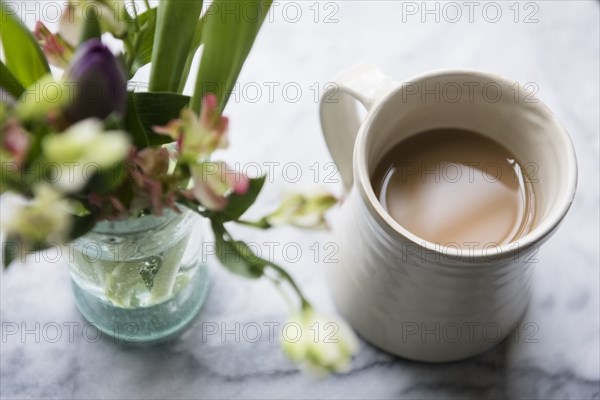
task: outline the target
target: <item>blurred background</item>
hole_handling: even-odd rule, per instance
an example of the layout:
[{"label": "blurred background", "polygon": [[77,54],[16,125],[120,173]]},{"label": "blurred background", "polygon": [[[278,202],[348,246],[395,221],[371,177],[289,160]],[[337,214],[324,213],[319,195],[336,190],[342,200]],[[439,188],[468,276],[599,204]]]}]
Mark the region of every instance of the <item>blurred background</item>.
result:
[{"label": "blurred background", "polygon": [[[359,63],[373,63],[399,82],[433,69],[467,68],[495,72],[523,85],[529,83],[569,131],[577,153],[579,169],[578,191],[572,208],[559,230],[538,253],[531,305],[518,332],[487,353],[462,362],[434,365],[412,362],[389,356],[364,343],[350,373],[318,381],[297,371],[282,355],[277,340],[265,333],[255,343],[244,339],[243,329],[251,324],[283,324],[287,311],[268,283],[246,281],[228,274],[212,262],[210,296],[193,328],[177,341],[150,349],[128,348],[81,331],[85,323],[73,304],[67,266],[33,258],[0,274],[0,316],[3,327],[0,345],[0,397],[5,398],[405,398],[417,399],[482,398],[598,399],[600,395],[599,148],[600,4],[595,1],[529,1],[467,2],[351,0],[275,1],[224,113],[231,118],[230,147],[221,157],[246,173],[269,173],[270,184],[251,212],[258,216],[275,207],[282,192],[318,184],[341,194],[341,184],[322,138],[318,118],[318,98],[338,71]],[[331,233],[308,233],[286,228],[265,232],[239,229],[238,234],[288,266],[317,306],[335,315],[324,280],[325,258],[331,253]],[[14,1],[29,27],[42,18],[52,30],[57,18],[50,1]],[[53,323],[60,325],[63,335],[54,342],[45,339],[43,327]],[[149,74],[146,67],[136,77],[142,91]],[[20,333],[7,335],[7,323],[18,323]],[[206,325],[218,326],[218,334],[207,335]]]}]

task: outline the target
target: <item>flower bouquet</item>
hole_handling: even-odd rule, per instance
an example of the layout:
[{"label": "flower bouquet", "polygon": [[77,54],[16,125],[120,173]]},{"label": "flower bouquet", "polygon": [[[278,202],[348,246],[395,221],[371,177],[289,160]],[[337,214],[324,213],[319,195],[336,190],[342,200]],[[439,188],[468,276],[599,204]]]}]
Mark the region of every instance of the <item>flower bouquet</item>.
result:
[{"label": "flower bouquet", "polygon": [[[105,0],[68,1],[55,34],[40,21],[31,33],[8,3],[1,2],[1,38],[4,55],[0,63],[1,193],[11,192],[11,215],[2,215],[2,226],[6,237],[3,254],[5,266],[28,253],[56,246],[76,246],[71,264],[78,307],[86,317],[104,331],[106,321],[152,321],[146,328],[160,330],[162,325],[174,325],[159,333],[162,339],[188,323],[202,305],[206,280],[199,265],[201,235],[195,231],[192,214],[207,220],[212,230],[214,253],[222,265],[233,273],[250,278],[266,277],[298,299],[292,303],[292,319],[307,332],[296,343],[282,343],[291,359],[320,372],[344,371],[356,346],[356,339],[341,321],[332,341],[315,342],[308,330],[323,329],[327,322],[319,316],[286,270],[272,261],[257,256],[247,244],[233,237],[227,225],[237,223],[264,229],[287,222],[304,228],[324,225],[324,213],[337,199],[326,193],[309,196],[301,194],[290,195],[277,209],[255,222],[242,218],[265,184],[265,177],[248,177],[229,169],[224,162],[212,160],[214,150],[227,148],[228,120],[221,113],[271,4],[262,0],[214,0],[203,14],[203,1],[163,0],[154,8],[145,0],[143,8],[132,2]],[[128,81],[146,64],[151,64],[148,92],[128,91]],[[192,97],[182,94],[189,77],[196,80]],[[200,48],[203,52],[195,75],[191,72],[192,60]],[[113,52],[104,42],[112,36],[121,47]],[[95,242],[95,258],[85,252]],[[183,311],[185,318],[175,318]]]}]

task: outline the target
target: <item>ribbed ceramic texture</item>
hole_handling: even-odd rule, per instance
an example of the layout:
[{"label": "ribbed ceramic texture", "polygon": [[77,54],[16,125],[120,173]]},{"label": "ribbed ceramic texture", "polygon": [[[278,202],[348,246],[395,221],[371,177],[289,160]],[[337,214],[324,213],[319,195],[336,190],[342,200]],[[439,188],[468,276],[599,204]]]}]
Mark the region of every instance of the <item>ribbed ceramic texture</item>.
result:
[{"label": "ribbed ceramic texture", "polygon": [[355,190],[347,198],[334,228],[336,239],[340,247],[339,262],[330,265],[329,282],[333,297],[341,313],[366,340],[397,355],[425,361],[447,361],[467,357],[492,347],[508,335],[525,310],[529,297],[532,269],[535,264],[535,251],[514,252],[477,259],[462,259],[426,250],[395,232],[394,236],[374,219]]}]

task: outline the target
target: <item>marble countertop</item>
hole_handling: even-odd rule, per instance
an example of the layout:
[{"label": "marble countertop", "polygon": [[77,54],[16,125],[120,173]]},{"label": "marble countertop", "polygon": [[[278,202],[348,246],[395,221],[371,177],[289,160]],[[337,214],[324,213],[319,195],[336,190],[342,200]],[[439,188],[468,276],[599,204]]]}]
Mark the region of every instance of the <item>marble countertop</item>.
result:
[{"label": "marble countertop", "polygon": [[[338,194],[341,188],[336,175],[331,176],[331,161],[320,133],[316,97],[336,72],[361,61],[376,64],[396,79],[405,79],[427,70],[446,68],[472,68],[496,72],[522,83],[533,82],[539,87],[538,96],[549,105],[571,134],[579,162],[579,186],[574,205],[558,232],[540,251],[534,275],[532,302],[522,322],[535,327],[526,339],[513,337],[482,355],[460,362],[435,365],[407,361],[386,354],[363,342],[350,372],[321,381],[300,373],[282,355],[277,341],[265,334],[255,343],[244,340],[243,329],[250,324],[282,324],[287,316],[275,290],[266,282],[248,282],[227,273],[215,264],[211,265],[211,288],[207,302],[191,330],[172,343],[150,348],[123,347],[104,338],[96,340],[75,307],[66,266],[33,259],[1,273],[0,398],[148,399],[153,398],[392,398],[425,399],[478,398],[600,399],[600,356],[599,187],[599,2],[558,1],[475,3],[456,3],[349,0],[277,2],[242,73],[226,113],[231,117],[231,147],[222,157],[241,168],[260,168],[272,181],[253,210],[257,215],[275,205],[282,190],[302,188],[316,180]],[[329,233],[307,233],[285,228],[266,232],[239,230],[239,235],[260,245],[270,242],[295,243],[302,250],[299,261],[287,264],[313,301],[325,312],[336,313],[325,287],[323,262],[314,263],[313,243],[322,248],[331,238]],[[207,335],[207,325],[219,326],[219,335]],[[8,334],[7,323],[18,327],[18,334]],[[284,263],[281,247],[276,247],[275,257]],[[145,70],[136,78],[143,82]]]}]

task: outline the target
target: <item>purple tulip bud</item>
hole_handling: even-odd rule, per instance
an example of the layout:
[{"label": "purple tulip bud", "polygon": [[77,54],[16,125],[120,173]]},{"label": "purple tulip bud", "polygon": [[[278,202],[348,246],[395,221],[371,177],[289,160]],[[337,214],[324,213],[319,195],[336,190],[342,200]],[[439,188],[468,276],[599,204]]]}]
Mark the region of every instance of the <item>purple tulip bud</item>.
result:
[{"label": "purple tulip bud", "polygon": [[115,112],[122,114],[125,110],[127,95],[126,86],[127,82],[123,67],[110,50],[98,39],[90,39],[81,45],[77,50],[66,74],[66,82],[73,87],[73,99],[64,111],[64,116],[71,125],[86,118],[94,117],[103,119]]}]

